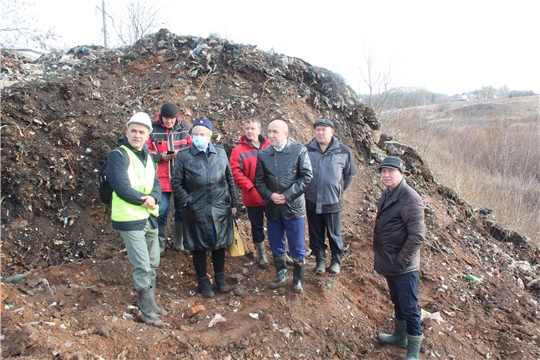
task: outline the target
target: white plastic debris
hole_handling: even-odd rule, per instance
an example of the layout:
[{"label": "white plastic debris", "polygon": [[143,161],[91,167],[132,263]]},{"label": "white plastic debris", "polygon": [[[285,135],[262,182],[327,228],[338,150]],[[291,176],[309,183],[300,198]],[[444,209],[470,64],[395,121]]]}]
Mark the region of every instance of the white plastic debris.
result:
[{"label": "white plastic debris", "polygon": [[423,309],[421,309],[421,320],[428,319],[432,319],[436,321],[440,324],[442,322],[444,322],[444,319],[441,317],[440,312],[430,313],[426,311]]},{"label": "white plastic debris", "polygon": [[220,314],[218,312],[210,322],[208,326],[208,327],[212,327],[213,326],[218,322],[226,322],[227,320]]},{"label": "white plastic debris", "polygon": [[257,313],[249,313],[249,316],[254,319],[258,319],[257,320],[259,319],[259,314]]}]

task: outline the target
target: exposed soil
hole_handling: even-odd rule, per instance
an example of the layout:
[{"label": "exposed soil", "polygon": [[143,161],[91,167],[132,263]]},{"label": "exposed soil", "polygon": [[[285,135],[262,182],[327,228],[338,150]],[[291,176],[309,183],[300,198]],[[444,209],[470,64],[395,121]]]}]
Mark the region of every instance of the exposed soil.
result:
[{"label": "exposed soil", "polygon": [[[377,201],[383,188],[375,168],[386,155],[401,155],[407,167],[407,180],[425,200],[427,233],[423,248],[419,299],[424,314],[422,356],[446,359],[540,359],[540,327],[539,304],[540,252],[527,238],[509,231],[470,206],[451,189],[437,182],[416,152],[383,134],[372,110],[364,105],[338,75],[296,59],[215,38],[179,37],[163,29],[128,48],[108,50],[97,47],[76,47],[67,54],[50,54],[32,62],[12,54],[3,53],[2,128],[1,266],[3,281],[19,273],[21,282],[1,285],[1,356],[33,359],[254,359],[259,358],[304,359],[404,359],[406,350],[378,344],[376,333],[391,330],[393,312],[384,278],[373,271],[372,231]],[[162,259],[158,274],[157,304],[169,311],[166,328],[160,329],[140,323],[130,266],[119,234],[111,228],[108,210],[98,199],[95,173],[124,131],[126,122],[134,111],[145,111],[153,117],[164,101],[175,101],[187,123],[202,115],[214,121],[214,140],[229,152],[241,134],[243,119],[256,115],[265,125],[277,117],[289,121],[292,139],[307,143],[313,136],[311,124],[316,118],[329,118],[337,124],[337,135],[354,150],[359,174],[345,196],[342,233],[348,250],[341,275],[313,275],[314,259],[310,257],[303,295],[292,294],[289,285],[274,291],[267,286],[275,277],[275,269],[262,270],[255,264],[246,211],[240,211],[240,225],[247,250],[246,257],[226,258],[226,277],[235,290],[208,300],[197,293],[195,273],[189,256],[169,251]],[[209,327],[217,313],[227,320]],[[196,304],[205,308],[189,317]],[[467,280],[467,274],[473,275],[478,281]]]}]

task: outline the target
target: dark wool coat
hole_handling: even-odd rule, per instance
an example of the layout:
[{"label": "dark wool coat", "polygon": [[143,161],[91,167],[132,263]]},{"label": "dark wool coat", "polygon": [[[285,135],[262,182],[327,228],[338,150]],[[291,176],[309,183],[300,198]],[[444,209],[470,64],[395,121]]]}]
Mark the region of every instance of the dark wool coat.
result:
[{"label": "dark wool coat", "polygon": [[[233,243],[233,222],[231,209],[237,207],[237,203],[233,178],[225,150],[220,146],[209,144],[208,152],[201,152],[193,145],[177,154],[176,161],[171,180],[174,195],[179,204],[186,204],[182,211],[184,228],[184,246],[186,250],[209,251],[223,248]],[[217,236],[213,238],[213,227]]]},{"label": "dark wool coat", "polygon": [[404,179],[392,193],[387,188],[383,193],[379,203],[374,232],[374,268],[379,274],[393,276],[418,271],[420,266],[420,248],[424,240],[425,231],[424,218],[424,203],[416,191],[409,187]]}]

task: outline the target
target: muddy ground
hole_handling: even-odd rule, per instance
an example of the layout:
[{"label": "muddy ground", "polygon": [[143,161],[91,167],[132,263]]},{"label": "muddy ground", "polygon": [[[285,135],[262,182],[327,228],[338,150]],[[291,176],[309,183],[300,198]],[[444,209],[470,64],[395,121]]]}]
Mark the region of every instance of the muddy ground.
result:
[{"label": "muddy ground", "polygon": [[[402,359],[407,351],[377,343],[376,333],[392,329],[392,310],[384,278],[373,271],[372,231],[377,201],[383,189],[376,168],[385,155],[400,155],[406,163],[408,183],[419,192],[426,204],[426,241],[423,247],[419,297],[423,315],[422,358],[453,359],[540,359],[540,329],[539,302],[540,252],[527,238],[509,231],[473,207],[451,189],[437,182],[416,151],[385,135],[371,109],[363,104],[338,75],[300,60],[220,39],[177,36],[163,29],[130,47],[111,50],[90,46],[76,47],[65,54],[53,52],[33,62],[5,52],[2,59],[1,258],[2,281],[19,274],[18,282],[1,285],[1,356],[34,359]],[[345,196],[343,235],[348,250],[341,275],[313,275],[314,259],[310,256],[303,295],[294,295],[289,285],[274,291],[267,286],[275,277],[275,269],[260,270],[255,262],[246,211],[241,209],[239,222],[247,250],[246,256],[226,259],[226,277],[235,290],[206,300],[195,291],[196,278],[189,255],[167,251],[158,272],[157,303],[169,311],[166,328],[160,329],[140,323],[130,266],[119,234],[111,228],[108,210],[98,199],[95,173],[124,131],[126,122],[135,110],[155,115],[164,101],[175,101],[187,123],[202,115],[214,121],[214,141],[230,152],[240,135],[244,118],[256,116],[266,125],[276,117],[289,121],[292,139],[307,143],[313,136],[311,124],[316,118],[329,118],[337,124],[336,134],[354,150],[359,174]],[[218,313],[227,320],[209,326]]]}]

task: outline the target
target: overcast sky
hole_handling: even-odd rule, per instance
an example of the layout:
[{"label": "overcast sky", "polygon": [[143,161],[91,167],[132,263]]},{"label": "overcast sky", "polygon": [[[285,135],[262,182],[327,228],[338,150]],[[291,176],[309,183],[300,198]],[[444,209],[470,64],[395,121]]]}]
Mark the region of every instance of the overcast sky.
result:
[{"label": "overcast sky", "polygon": [[[205,37],[212,33],[239,44],[257,45],[259,49],[296,57],[317,66],[326,68],[343,76],[352,88],[362,93],[368,92],[366,86],[362,83],[359,68],[365,60],[366,49],[371,48],[373,57],[379,64],[390,65],[396,73],[392,86],[415,86],[439,93],[452,94],[475,90],[487,85],[497,88],[506,85],[512,90],[533,90],[540,94],[540,53],[538,45],[540,30],[536,0],[517,0],[506,2],[477,0],[471,1],[440,1],[400,0],[386,1],[334,0],[330,1],[278,0],[269,1],[223,0],[174,0],[156,0],[155,2],[168,5],[170,18],[163,26],[175,34]],[[101,7],[102,0],[35,0],[38,4],[38,11],[45,24],[54,24],[64,44],[70,47],[81,45],[103,45],[102,17],[96,6]],[[105,0],[105,8],[111,8],[125,0]]]}]

